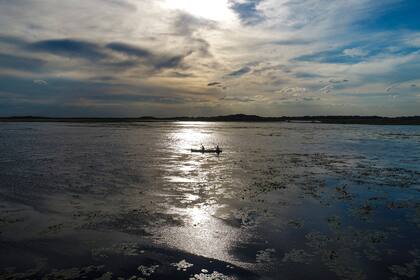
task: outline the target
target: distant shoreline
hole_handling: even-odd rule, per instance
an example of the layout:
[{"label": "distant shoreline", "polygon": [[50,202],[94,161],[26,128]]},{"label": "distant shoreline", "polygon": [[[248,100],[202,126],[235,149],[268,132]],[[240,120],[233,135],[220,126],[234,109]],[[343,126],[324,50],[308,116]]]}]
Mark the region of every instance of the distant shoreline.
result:
[{"label": "distant shoreline", "polygon": [[305,123],[343,124],[355,124],[378,125],[420,125],[420,116],[402,117],[389,117],[367,116],[313,116],[291,117],[281,116],[283,117],[262,117],[254,115],[235,114],[237,115],[232,115],[208,117],[182,117],[162,118],[145,116],[147,117],[127,118],[107,118],[95,117],[91,118],[79,117],[60,118],[52,117],[23,116],[7,117],[0,117],[0,122],[54,122],[77,123],[121,123],[144,122],[162,122],[185,121],[219,122],[282,122]]}]

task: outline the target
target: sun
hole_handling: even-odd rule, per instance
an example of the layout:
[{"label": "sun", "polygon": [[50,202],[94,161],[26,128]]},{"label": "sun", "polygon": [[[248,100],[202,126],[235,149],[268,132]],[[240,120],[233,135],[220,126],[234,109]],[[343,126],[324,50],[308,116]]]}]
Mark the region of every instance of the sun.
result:
[{"label": "sun", "polygon": [[233,19],[234,15],[232,11],[229,7],[229,0],[165,0],[164,4],[167,8],[181,10],[191,14],[195,16],[205,18],[210,20],[219,21],[229,21]]}]

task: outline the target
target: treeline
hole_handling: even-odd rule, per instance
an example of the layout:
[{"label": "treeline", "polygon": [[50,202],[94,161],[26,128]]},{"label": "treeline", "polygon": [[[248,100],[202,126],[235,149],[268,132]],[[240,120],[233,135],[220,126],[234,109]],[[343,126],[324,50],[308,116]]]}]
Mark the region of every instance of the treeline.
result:
[{"label": "treeline", "polygon": [[6,117],[0,118],[0,121],[5,122],[120,122],[173,121],[200,121],[223,122],[303,122],[318,123],[341,124],[361,124],[384,125],[420,125],[420,116],[402,117],[391,117],[369,116],[310,116],[290,117],[286,116],[278,117],[263,117],[255,115],[235,114],[236,115],[231,115],[207,117],[182,117],[160,118],[149,116],[134,118],[85,118],[81,117],[77,118],[60,118],[31,116],[24,116]]}]

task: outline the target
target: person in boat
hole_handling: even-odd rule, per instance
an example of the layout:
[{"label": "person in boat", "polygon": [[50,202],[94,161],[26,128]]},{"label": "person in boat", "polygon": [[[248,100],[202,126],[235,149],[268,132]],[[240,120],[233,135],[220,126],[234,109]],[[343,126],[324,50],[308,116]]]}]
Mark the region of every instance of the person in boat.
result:
[{"label": "person in boat", "polygon": [[203,144],[201,144],[201,151],[204,152],[205,150],[205,146],[204,148]]},{"label": "person in boat", "polygon": [[215,149],[218,154],[220,151],[221,151],[219,147],[219,145],[217,145]]}]

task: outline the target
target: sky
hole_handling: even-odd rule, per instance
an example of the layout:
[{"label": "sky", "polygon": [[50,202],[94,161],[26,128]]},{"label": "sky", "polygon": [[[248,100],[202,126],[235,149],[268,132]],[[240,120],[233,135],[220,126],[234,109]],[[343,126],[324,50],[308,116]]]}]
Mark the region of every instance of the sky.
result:
[{"label": "sky", "polygon": [[207,116],[241,113],[265,116],[337,115],[371,115],[394,116],[420,115],[420,1],[416,0],[88,0],[0,0],[0,116],[26,115],[68,117]]}]

